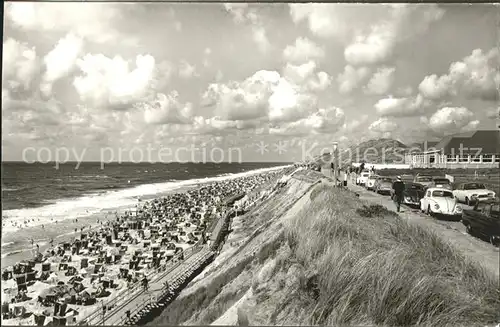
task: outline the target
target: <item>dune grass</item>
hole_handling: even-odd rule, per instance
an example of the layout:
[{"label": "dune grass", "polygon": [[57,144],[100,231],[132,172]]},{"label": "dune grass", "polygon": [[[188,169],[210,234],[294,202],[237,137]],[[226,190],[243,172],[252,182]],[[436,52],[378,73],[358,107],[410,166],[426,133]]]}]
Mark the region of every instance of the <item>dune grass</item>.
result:
[{"label": "dune grass", "polygon": [[361,203],[349,193],[326,185],[320,185],[311,194],[312,203],[285,226],[285,238],[292,251],[288,262],[299,262],[304,269],[302,285],[299,292],[310,315],[302,324],[374,324],[384,326],[405,326],[416,325],[437,326],[454,325],[473,326],[500,321],[500,289],[497,280],[480,267],[469,261],[436,234],[402,220],[395,214],[380,206],[368,206]]},{"label": "dune grass", "polygon": [[[431,231],[410,223],[383,207],[362,202],[350,192],[320,183],[308,195],[310,201],[287,220],[278,219],[294,205],[285,201],[289,194],[284,192],[258,206],[246,216],[247,239],[210,281],[190,294],[176,299],[153,324],[188,324],[205,325],[213,322],[242,297],[251,288],[253,295],[253,308],[237,312],[237,325],[366,325],[389,326],[481,326],[500,322],[500,287],[497,279],[479,266],[468,260],[449,244]],[[254,240],[263,232],[273,235],[260,244]]]}]

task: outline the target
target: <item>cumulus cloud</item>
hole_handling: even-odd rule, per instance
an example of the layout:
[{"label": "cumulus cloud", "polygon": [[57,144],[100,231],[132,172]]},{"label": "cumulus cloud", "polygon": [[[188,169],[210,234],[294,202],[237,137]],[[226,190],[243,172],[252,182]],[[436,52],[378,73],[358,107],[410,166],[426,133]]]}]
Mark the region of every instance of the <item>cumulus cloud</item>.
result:
[{"label": "cumulus cloud", "polygon": [[445,12],[435,5],[390,5],[368,6],[350,5],[312,4],[290,4],[290,12],[292,19],[296,24],[306,21],[311,32],[319,37],[326,38],[334,37],[346,45],[344,54],[347,62],[353,65],[369,65],[386,62],[392,55],[394,48],[397,43],[414,35],[424,33],[433,22],[439,20]]},{"label": "cumulus cloud", "polygon": [[338,75],[337,80],[339,87],[339,93],[346,94],[351,92],[357,88],[361,85],[366,82],[370,75],[371,71],[369,68],[365,67],[356,68],[352,66],[348,65],[344,67],[344,72]]},{"label": "cumulus cloud", "polygon": [[249,7],[248,3],[225,3],[224,6],[225,10],[232,15],[235,23],[240,24],[247,23],[251,25],[252,31],[252,35],[253,39],[261,52],[265,53],[271,48],[271,44],[267,36],[267,33],[265,28],[261,17],[257,13],[255,9]]},{"label": "cumulus cloud", "polygon": [[75,67],[76,61],[83,47],[83,40],[75,35],[70,33],[58,42],[54,48],[44,58],[44,62],[46,68],[41,89],[44,94],[48,96],[51,92],[53,83],[57,80],[67,75]]},{"label": "cumulus cloud", "polygon": [[380,67],[371,78],[365,88],[365,91],[367,94],[380,95],[386,94],[391,88],[394,82],[395,76],[394,78],[395,68],[393,67]]},{"label": "cumulus cloud", "polygon": [[182,61],[181,61],[179,69],[179,76],[181,76],[183,78],[187,79],[197,75],[195,66],[188,63],[188,62],[184,60]]},{"label": "cumulus cloud", "polygon": [[375,12],[380,13],[380,6],[370,6],[370,9],[366,6],[348,5],[340,5],[312,3],[306,4],[290,4],[290,13],[293,21],[297,24],[302,22],[306,22],[308,27],[313,34],[319,37],[326,38],[334,37],[341,40],[349,40],[354,28],[354,22],[361,22],[370,21]]},{"label": "cumulus cloud", "polygon": [[116,5],[109,3],[103,3],[88,5],[83,3],[41,2],[14,2],[6,4],[5,9],[5,16],[15,25],[24,29],[31,30],[58,31],[66,33],[70,31],[81,37],[87,38],[93,42],[101,43],[105,43],[114,41],[123,43],[126,42],[136,43],[130,37],[120,36],[116,30],[112,25],[115,20],[120,18],[121,14]]},{"label": "cumulus cloud", "polygon": [[34,47],[30,48],[25,44],[21,43],[9,37],[3,44],[2,80],[3,82],[3,86],[12,89],[20,89],[27,90],[31,87],[33,80],[38,73],[39,69],[39,60],[36,53],[36,49]]},{"label": "cumulus cloud", "polygon": [[248,3],[224,3],[224,7],[228,13],[232,14],[233,18],[233,20],[237,23],[243,23],[246,19],[246,12],[248,8]]},{"label": "cumulus cloud", "polygon": [[424,113],[425,109],[430,106],[431,103],[427,100],[425,100],[420,94],[415,97],[408,97],[398,98],[390,97],[379,100],[374,106],[378,114],[382,116],[401,117],[416,116]]},{"label": "cumulus cloud", "polygon": [[445,135],[464,131],[468,131],[477,129],[479,121],[474,119],[475,117],[474,113],[468,109],[464,107],[446,107],[440,109],[431,116],[428,122],[431,129],[435,132]]},{"label": "cumulus cloud", "polygon": [[83,76],[77,76],[72,83],[83,101],[87,101],[100,108],[123,109],[127,109],[142,101],[147,99],[154,84],[155,64],[155,58],[149,55],[138,55],[136,59],[136,68],[131,70],[127,61],[120,57],[109,58],[101,54],[97,55],[87,54],[83,58],[77,60],[77,66],[81,69]]},{"label": "cumulus cloud", "polygon": [[311,91],[313,92],[318,91],[323,91],[329,87],[331,85],[332,81],[332,77],[327,74],[326,72],[322,71],[317,73],[316,74],[315,76],[310,78],[307,82],[307,88]]},{"label": "cumulus cloud", "polygon": [[227,84],[211,84],[203,96],[203,101],[205,105],[214,107],[214,115],[219,117],[223,120],[248,120],[264,118],[270,121],[292,121],[305,117],[315,110],[316,103],[315,97],[303,91],[303,89],[284,78],[278,72],[272,71],[259,71],[242,82],[234,82]]},{"label": "cumulus cloud", "polygon": [[294,122],[283,124],[283,126],[270,128],[269,133],[277,135],[292,135],[296,136],[299,135],[320,134],[318,133],[327,134],[333,134],[339,130],[343,126],[345,119],[345,115],[342,109],[335,107],[330,107],[326,109],[320,109],[307,117]]},{"label": "cumulus cloud", "polygon": [[448,74],[440,76],[434,75],[426,76],[419,86],[419,91],[424,97],[435,100],[464,93],[467,97],[480,99],[488,101],[497,101],[499,97],[498,90],[500,82],[500,73],[498,70],[498,63],[500,59],[499,50],[494,48],[485,53],[480,49],[473,50],[472,53],[461,61],[455,62],[450,65]]},{"label": "cumulus cloud", "polygon": [[257,43],[258,47],[261,52],[265,53],[271,48],[271,44],[269,40],[268,39],[266,31],[264,27],[262,26],[254,26],[252,30],[253,40]]},{"label": "cumulus cloud", "polygon": [[439,77],[434,74],[433,75],[427,76],[424,79],[419,85],[419,92],[426,98],[434,100],[438,100],[450,94],[452,85],[452,80],[449,76],[445,75]]},{"label": "cumulus cloud", "polygon": [[284,59],[289,62],[296,63],[303,63],[312,60],[322,59],[326,55],[323,49],[307,38],[303,37],[298,37],[293,45],[289,45],[284,49],[283,54]]},{"label": "cumulus cloud", "polygon": [[488,110],[486,116],[491,119],[496,119],[500,118],[500,107],[498,108],[492,108]]},{"label": "cumulus cloud", "polygon": [[159,93],[155,102],[144,104],[144,121],[149,124],[188,124],[192,122],[192,103],[181,104],[179,100],[179,93],[175,91],[167,95]]},{"label": "cumulus cloud", "polygon": [[393,54],[396,44],[415,35],[423,33],[427,30],[432,23],[442,18],[444,14],[444,10],[434,5],[427,5],[423,6],[413,5],[398,5],[389,6],[390,14],[389,18],[379,21],[371,26],[368,33],[358,33],[353,42],[346,47],[344,53],[345,60],[352,65],[370,65],[383,63],[389,60]]},{"label": "cumulus cloud", "polygon": [[301,84],[313,74],[317,67],[315,61],[309,61],[303,64],[295,65],[288,62],[285,68],[284,71],[285,76],[293,82]]},{"label": "cumulus cloud", "polygon": [[344,131],[349,133],[355,131],[368,121],[369,117],[369,115],[363,115],[357,119],[353,119],[348,122],[344,123],[343,128]]},{"label": "cumulus cloud", "polygon": [[374,132],[381,133],[390,133],[396,130],[398,126],[397,123],[387,118],[383,117],[374,122],[369,126],[369,130]]}]

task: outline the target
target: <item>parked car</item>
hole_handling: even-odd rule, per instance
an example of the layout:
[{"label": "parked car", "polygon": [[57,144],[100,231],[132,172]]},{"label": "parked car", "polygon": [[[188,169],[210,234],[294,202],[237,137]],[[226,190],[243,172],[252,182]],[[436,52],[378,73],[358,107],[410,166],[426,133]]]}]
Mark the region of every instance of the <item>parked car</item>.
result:
[{"label": "parked car", "polygon": [[381,177],[380,176],[373,174],[370,176],[369,176],[366,182],[366,186],[367,190],[371,190],[373,191],[376,189],[374,189],[377,179]]},{"label": "parked car", "polygon": [[421,211],[426,213],[432,216],[441,216],[452,217],[459,220],[462,214],[462,209],[458,202],[451,191],[446,189],[438,188],[427,188],[424,197],[420,201],[420,207]]},{"label": "parked car", "polygon": [[468,205],[473,205],[477,202],[487,201],[495,198],[495,192],[486,188],[484,184],[475,182],[470,182],[468,183],[463,183],[459,185],[453,192],[454,196],[456,197],[458,201],[466,203]]},{"label": "parked car", "polygon": [[403,194],[403,203],[409,206],[418,207],[420,206],[420,200],[424,197],[425,193],[425,189],[424,188],[421,184],[413,183],[405,183],[405,190]]},{"label": "parked car", "polygon": [[431,188],[441,188],[451,190],[453,190],[453,188],[450,180],[446,178],[440,177],[438,178],[433,178],[432,182],[426,187]]},{"label": "parked car", "polygon": [[495,199],[496,200],[489,200],[482,202],[476,202],[476,204],[472,210],[467,209],[463,211],[462,218],[462,222],[465,226],[468,233],[475,236],[486,237],[490,242],[492,244],[497,246],[500,245],[500,201]]},{"label": "parked car", "polygon": [[393,182],[391,178],[387,177],[380,177],[376,182],[374,189],[374,190],[377,194],[381,194],[390,195],[392,190],[392,184]]},{"label": "parked car", "polygon": [[428,187],[433,181],[433,177],[432,176],[422,175],[417,174],[414,179],[413,182],[416,183],[423,185],[424,187]]},{"label": "parked car", "polygon": [[367,171],[362,171],[364,172],[361,172],[360,176],[357,177],[356,184],[359,185],[364,186],[366,183],[370,175],[371,174]]}]

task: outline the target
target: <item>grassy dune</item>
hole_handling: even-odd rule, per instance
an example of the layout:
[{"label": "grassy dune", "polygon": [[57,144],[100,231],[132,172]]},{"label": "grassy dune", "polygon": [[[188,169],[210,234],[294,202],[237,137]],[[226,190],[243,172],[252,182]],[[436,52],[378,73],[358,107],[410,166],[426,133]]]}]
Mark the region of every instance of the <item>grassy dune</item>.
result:
[{"label": "grassy dune", "polygon": [[291,256],[283,262],[282,269],[286,269],[286,264],[296,261],[303,268],[301,285],[296,296],[310,314],[302,324],[367,324],[408,326],[416,324],[432,326],[455,325],[473,326],[496,322],[500,319],[500,292],[498,281],[483,270],[470,262],[433,233],[403,221],[395,214],[379,206],[364,207],[347,193],[321,185],[310,195],[313,199],[311,206],[299,214],[285,227],[287,243],[291,250]]},{"label": "grassy dune", "polygon": [[358,325],[403,326],[417,325],[432,326],[482,326],[500,322],[500,287],[497,280],[480,267],[467,260],[453,248],[432,232],[410,224],[380,206],[367,206],[351,193],[322,184],[317,185],[292,207],[289,194],[295,194],[295,181],[243,219],[241,247],[230,256],[204,284],[172,304],[154,324],[173,324],[206,325],[214,322],[233,306],[233,323],[243,325]]}]

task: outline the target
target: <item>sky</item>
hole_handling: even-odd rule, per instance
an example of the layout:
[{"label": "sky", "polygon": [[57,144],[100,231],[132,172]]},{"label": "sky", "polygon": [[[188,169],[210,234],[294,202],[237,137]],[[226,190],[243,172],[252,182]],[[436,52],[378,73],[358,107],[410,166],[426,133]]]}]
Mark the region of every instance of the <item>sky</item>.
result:
[{"label": "sky", "polygon": [[2,75],[2,160],[15,160],[152,161],[296,161],[321,152],[336,142],[342,147],[377,138],[393,138],[408,144],[425,140],[437,140],[448,134],[480,129],[496,129],[500,82],[497,16],[494,5],[376,4],[254,4],[126,3],[19,3],[5,3]]}]

